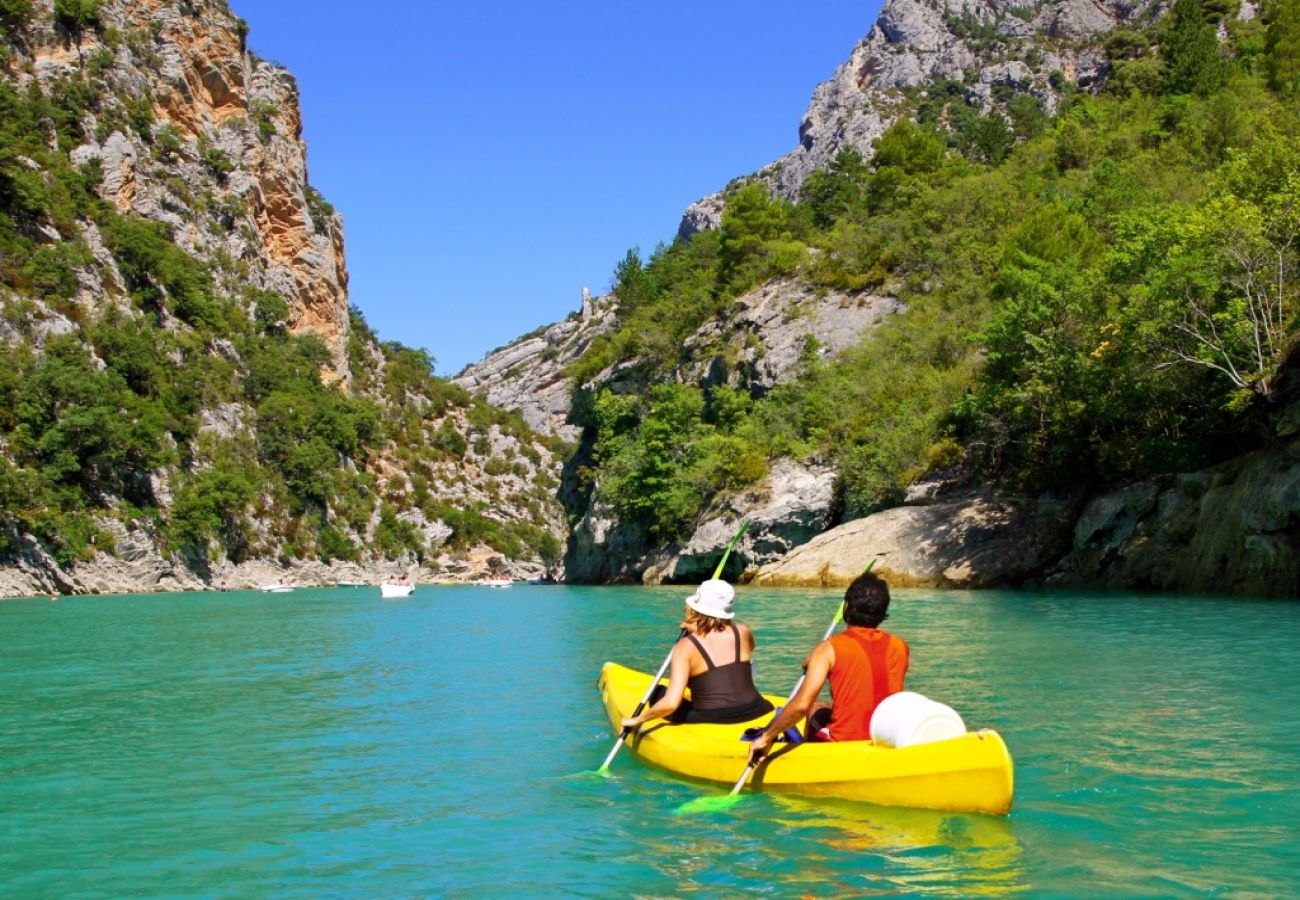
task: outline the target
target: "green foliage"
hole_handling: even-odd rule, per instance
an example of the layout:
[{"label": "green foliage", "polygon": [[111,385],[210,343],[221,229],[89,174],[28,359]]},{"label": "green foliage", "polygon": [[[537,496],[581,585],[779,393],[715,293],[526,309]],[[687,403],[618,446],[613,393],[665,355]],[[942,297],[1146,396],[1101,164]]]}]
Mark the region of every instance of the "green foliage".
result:
[{"label": "green foliage", "polygon": [[191,325],[216,327],[221,321],[212,297],[212,280],[206,268],[174,243],[164,224],[105,213],[101,224],[108,245],[117,259],[119,268],[134,299],[143,310],[157,312],[165,309]]},{"label": "green foliage", "polygon": [[249,103],[249,115],[256,127],[260,141],[266,144],[277,132],[275,117],[278,113],[278,108],[267,100],[255,99]]},{"label": "green foliage", "polygon": [[212,541],[219,541],[234,560],[240,560],[249,549],[251,530],[248,514],[256,497],[259,471],[255,462],[242,456],[238,448],[223,444],[216,453],[210,466],[190,473],[182,478],[175,493],[167,526],[167,534],[172,545],[180,547],[196,546],[206,550]]},{"label": "green foliage", "polygon": [[1237,390],[1271,398],[1276,388],[1274,379],[1300,325],[1300,294],[1296,281],[1300,260],[1295,238],[1300,229],[1300,164],[1291,141],[1269,134],[1243,153],[1235,153],[1220,169],[1209,193],[1195,205],[1167,207],[1157,215],[1123,218],[1119,224],[1124,241],[1116,255],[1116,279],[1127,286],[1128,313],[1163,356],[1218,372]]},{"label": "green foliage", "polygon": [[586,352],[569,367],[568,373],[579,386],[615,360],[640,359],[647,368],[657,372],[670,371],[681,360],[685,338],[701,324],[724,308],[731,294],[719,289],[720,230],[710,230],[656,249],[648,264],[642,266],[634,251],[630,251],[616,271],[615,293],[621,298],[624,291],[634,298],[628,310],[621,310],[617,327],[611,334],[597,338]]},{"label": "green foliage", "polygon": [[713,494],[743,487],[767,475],[766,455],[732,431],[744,420],[751,405],[749,398],[727,388],[717,388],[708,400],[700,389],[680,384],[658,384],[641,398],[603,390],[595,397],[591,413],[596,435],[594,454],[602,469],[597,495],[612,505],[621,517],[646,524],[651,533],[665,540],[679,536]]},{"label": "green foliage", "polygon": [[16,460],[38,469],[49,482],[77,487],[92,495],[107,490],[142,501],[149,496],[147,472],[168,458],[159,441],[164,427],[160,408],[136,396],[116,372],[97,370],[83,344],[71,337],[49,339],[42,357],[30,359],[24,370],[26,388],[16,407],[12,446]]},{"label": "green foliage", "polygon": [[[614,333],[572,368],[584,390],[575,399],[575,421],[588,427],[594,458],[583,474],[595,495],[663,541],[681,536],[708,505],[760,476],[769,460],[787,456],[835,463],[846,516],[899,501],[908,482],[933,469],[967,464],[1000,481],[1043,489],[1118,481],[1201,466],[1256,441],[1251,423],[1270,408],[1282,359],[1297,339],[1297,211],[1300,207],[1300,115],[1286,85],[1238,66],[1231,79],[1204,9],[1185,7],[1160,32],[1114,34],[1107,49],[1123,81],[1100,97],[1074,95],[1050,123],[1031,98],[1004,97],[1011,125],[999,133],[966,105],[962,84],[939,84],[913,97],[919,122],[902,119],[878,140],[870,166],[851,153],[807,181],[799,208],[779,209],[758,186],[748,186],[728,228],[659,250],[646,264],[633,252],[619,265],[617,291],[631,299]],[[803,278],[845,291],[887,290],[906,306],[829,364],[809,344],[795,380],[756,397],[684,384],[680,343],[702,320],[683,311],[723,315],[731,277],[781,228],[817,251],[799,270]],[[692,288],[716,273],[711,300],[694,304]],[[975,166],[949,153],[935,128],[942,128]],[[594,379],[607,369],[618,377],[619,394]]]},{"label": "green foliage", "polygon": [[379,524],[375,528],[374,543],[375,549],[389,559],[395,559],[408,552],[414,554],[418,560],[423,558],[427,550],[418,528],[410,521],[399,519],[392,507],[386,504],[381,508]]},{"label": "green foliage", "polygon": [[199,161],[209,173],[220,183],[224,184],[230,172],[234,170],[235,164],[225,152],[218,147],[212,145],[201,137],[198,144]]},{"label": "green foliage", "polygon": [[1011,98],[1007,105],[1007,111],[1010,118],[1012,131],[1017,138],[1032,139],[1042,132],[1047,122],[1047,116],[1039,99],[1030,94],[1020,93]]},{"label": "green foliage", "polygon": [[355,561],[359,558],[359,552],[357,547],[347,535],[332,525],[327,524],[321,527],[317,537],[318,554],[322,561],[329,561],[335,559]]},{"label": "green foliage", "polygon": [[431,445],[451,457],[457,459],[462,459],[468,448],[467,440],[451,419],[445,418],[434,432],[431,438]]},{"label": "green foliage", "polygon": [[288,305],[282,296],[275,292],[251,287],[245,288],[244,297],[246,304],[252,308],[255,322],[261,331],[266,334],[284,335],[289,312]]},{"label": "green foliage", "polygon": [[317,231],[323,231],[335,212],[334,207],[325,200],[318,190],[308,184],[305,190],[305,197],[309,214]]},{"label": "green foliage", "polygon": [[158,128],[153,137],[153,152],[158,159],[165,160],[173,159],[180,155],[182,148],[180,133],[174,124],[168,122]]},{"label": "green foliage", "polygon": [[32,0],[0,0],[0,29],[12,36],[26,29],[34,15],[34,8]]},{"label": "green foliage", "polygon": [[946,154],[944,143],[933,131],[906,118],[901,118],[873,142],[874,153],[872,163],[877,171],[886,168],[895,169],[907,175],[922,175],[936,172],[944,165]]},{"label": "green foliage", "polygon": [[806,180],[801,190],[803,204],[810,210],[813,226],[824,229],[831,226],[834,222],[862,204],[864,187],[870,173],[866,160],[856,148],[846,147],[840,151],[827,169],[813,171]]},{"label": "green foliage", "polygon": [[720,229],[719,282],[723,289],[736,295],[769,277],[794,271],[803,258],[804,246],[795,239],[792,229],[796,227],[788,204],[772,198],[766,185],[760,182],[749,182],[728,197]]},{"label": "green foliage", "polygon": [[152,127],[154,120],[152,99],[147,92],[142,96],[127,98],[124,102],[128,120],[131,127],[147,141],[152,140]]}]

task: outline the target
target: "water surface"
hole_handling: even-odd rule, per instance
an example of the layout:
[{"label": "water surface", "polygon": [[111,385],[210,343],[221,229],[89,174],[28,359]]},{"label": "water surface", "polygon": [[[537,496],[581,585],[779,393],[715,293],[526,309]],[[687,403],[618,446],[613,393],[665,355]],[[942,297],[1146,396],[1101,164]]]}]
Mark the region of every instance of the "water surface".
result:
[{"label": "water surface", "polygon": [[[604,659],[655,669],[675,634],[684,589],[518,587],[421,587],[410,601],[381,601],[375,588],[298,591],[290,594],[208,593],[0,602],[0,894],[20,897],[245,896],[803,895],[1276,896],[1298,892],[1300,781],[1300,605],[1284,602],[1114,595],[897,591],[888,627],[910,640],[913,655],[908,687],[955,706],[970,726],[1001,731],[1016,761],[1016,807],[1007,819],[762,795],[749,796],[732,814],[682,819],[671,811],[709,788],[646,767],[624,751],[607,780],[591,775],[613,743],[593,683]],[[836,592],[740,590],[737,607],[757,632],[759,686],[776,694],[790,690],[800,661],[835,613]]]}]

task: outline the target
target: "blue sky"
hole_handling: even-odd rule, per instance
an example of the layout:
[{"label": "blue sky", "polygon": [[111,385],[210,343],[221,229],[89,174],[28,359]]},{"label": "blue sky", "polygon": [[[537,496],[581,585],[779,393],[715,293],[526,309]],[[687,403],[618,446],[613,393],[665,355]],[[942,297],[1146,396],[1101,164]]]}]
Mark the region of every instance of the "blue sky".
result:
[{"label": "blue sky", "polygon": [[631,246],[645,254],[674,235],[685,206],[795,148],[798,125],[814,86],[829,77],[876,20],[879,1],[820,0],[814,3],[724,0],[646,4],[576,0],[552,3],[359,3],[342,0],[232,0],[232,8],[250,24],[249,46],[260,55],[288,66],[300,83],[310,180],[344,216],[351,299],[382,339],[425,348],[437,359],[436,372],[447,376],[535,327],[560,320],[579,305],[581,288],[604,293],[615,264]]}]

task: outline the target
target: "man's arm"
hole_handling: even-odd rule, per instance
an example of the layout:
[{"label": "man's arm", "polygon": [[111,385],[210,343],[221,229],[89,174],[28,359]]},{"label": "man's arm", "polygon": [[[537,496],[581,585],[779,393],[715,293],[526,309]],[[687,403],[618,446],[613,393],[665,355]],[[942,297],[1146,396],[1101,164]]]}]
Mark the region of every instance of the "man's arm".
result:
[{"label": "man's arm", "polygon": [[775,737],[805,718],[823,687],[835,660],[834,651],[829,641],[823,641],[814,650],[809,658],[803,683],[796,695],[789,701],[781,712],[751,744],[751,760],[756,761],[765,755]]}]

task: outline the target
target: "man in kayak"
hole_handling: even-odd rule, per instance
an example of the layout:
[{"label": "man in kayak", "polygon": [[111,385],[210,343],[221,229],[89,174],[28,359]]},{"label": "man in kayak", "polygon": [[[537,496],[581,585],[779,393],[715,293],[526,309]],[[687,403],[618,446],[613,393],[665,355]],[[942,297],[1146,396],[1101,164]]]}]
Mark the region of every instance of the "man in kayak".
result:
[{"label": "man in kayak", "polygon": [[[733,723],[751,720],[772,710],[772,704],[760,695],[754,684],[751,661],[755,643],[752,631],[743,624],[734,622],[732,607],[734,588],[723,580],[709,579],[685,600],[686,610],[681,626],[686,632],[673,649],[668,687],[657,687],[650,699],[651,705],[639,715],[623,718],[623,728],[634,728],[647,721],[670,716],[674,723]],[[691,700],[684,699],[684,690],[690,687]]]},{"label": "man in kayak", "polygon": [[[846,631],[818,644],[805,663],[806,678],[798,693],[773,721],[751,742],[751,759],[756,761],[766,754],[774,738],[807,716],[806,735],[810,741],[853,741],[870,739],[870,719],[877,705],[886,697],[902,690],[909,659],[908,647],[905,641],[878,628],[887,616],[890,597],[887,584],[877,575],[868,572],[856,579],[846,590],[843,617],[848,626]],[[817,703],[817,696],[829,678],[833,704]]]}]

